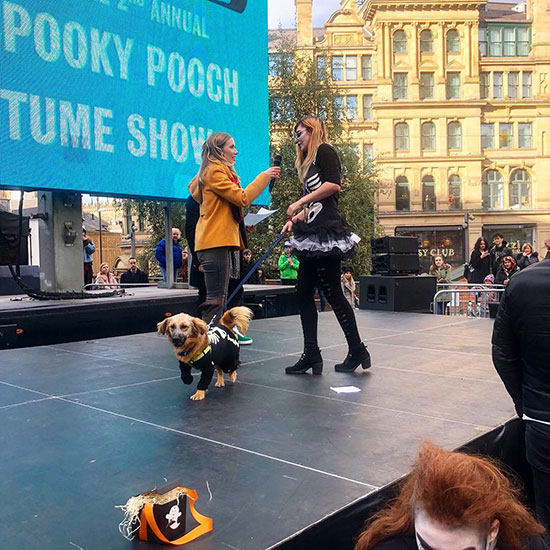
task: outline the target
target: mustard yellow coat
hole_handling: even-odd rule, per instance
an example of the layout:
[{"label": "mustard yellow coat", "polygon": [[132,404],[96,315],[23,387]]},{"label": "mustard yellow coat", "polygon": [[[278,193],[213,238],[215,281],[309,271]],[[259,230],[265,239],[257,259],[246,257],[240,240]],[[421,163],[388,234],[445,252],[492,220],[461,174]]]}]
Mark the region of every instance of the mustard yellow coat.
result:
[{"label": "mustard yellow coat", "polygon": [[231,180],[232,175],[229,167],[219,162],[214,162],[207,167],[203,177],[202,198],[198,188],[198,177],[193,178],[188,188],[193,197],[200,205],[200,215],[195,234],[195,250],[199,251],[219,247],[231,247],[235,249],[245,249],[240,236],[238,223],[233,214],[231,204],[241,207],[249,206],[262,192],[269,183],[270,177],[262,172],[244,189]]}]

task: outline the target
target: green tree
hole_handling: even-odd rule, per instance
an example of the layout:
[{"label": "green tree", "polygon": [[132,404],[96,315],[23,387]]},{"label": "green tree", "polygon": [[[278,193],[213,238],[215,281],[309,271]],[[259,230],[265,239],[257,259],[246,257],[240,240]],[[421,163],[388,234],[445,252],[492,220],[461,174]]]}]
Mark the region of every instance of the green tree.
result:
[{"label": "green tree", "polygon": [[[300,198],[303,190],[295,166],[296,150],[293,139],[295,121],[307,115],[314,114],[325,120],[330,141],[338,150],[343,164],[342,181],[339,202],[341,214],[345,220],[361,238],[356,254],[348,263],[356,275],[368,273],[370,269],[370,240],[381,232],[374,216],[375,195],[378,188],[377,174],[372,164],[362,165],[357,148],[350,140],[349,133],[339,100],[339,90],[329,77],[325,70],[320,72],[311,58],[297,52],[295,47],[281,35],[277,50],[270,54],[270,73],[272,77],[269,94],[270,102],[270,145],[272,152],[278,152],[282,158],[281,176],[274,187],[271,197],[271,206],[278,209],[277,213],[269,219],[269,224],[263,223],[252,231],[249,242],[256,258],[274,241],[284,224],[288,206]],[[266,261],[264,267],[268,277],[279,277],[276,266],[278,256],[283,250],[279,250]]]}]

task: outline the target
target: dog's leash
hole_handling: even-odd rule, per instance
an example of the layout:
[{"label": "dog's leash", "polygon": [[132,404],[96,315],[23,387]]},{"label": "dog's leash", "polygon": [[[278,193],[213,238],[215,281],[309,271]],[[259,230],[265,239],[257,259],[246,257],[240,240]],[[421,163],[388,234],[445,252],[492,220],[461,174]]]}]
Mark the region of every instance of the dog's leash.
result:
[{"label": "dog's leash", "polygon": [[270,254],[273,250],[285,237],[287,233],[281,233],[267,250],[249,271],[226,301],[216,313],[208,325],[209,329],[213,325],[218,316],[223,312],[225,308],[231,301],[248,280],[256,271],[257,269]]}]

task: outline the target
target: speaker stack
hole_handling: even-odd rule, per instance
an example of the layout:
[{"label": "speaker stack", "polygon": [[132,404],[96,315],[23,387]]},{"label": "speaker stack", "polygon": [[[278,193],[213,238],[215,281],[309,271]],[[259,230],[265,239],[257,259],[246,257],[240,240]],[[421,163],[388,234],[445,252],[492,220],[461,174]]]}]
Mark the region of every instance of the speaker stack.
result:
[{"label": "speaker stack", "polygon": [[436,292],[436,278],[429,276],[418,276],[420,265],[418,253],[418,241],[416,237],[386,237],[371,240],[372,258],[372,276],[360,276],[360,309],[395,311],[429,312],[431,303]]}]

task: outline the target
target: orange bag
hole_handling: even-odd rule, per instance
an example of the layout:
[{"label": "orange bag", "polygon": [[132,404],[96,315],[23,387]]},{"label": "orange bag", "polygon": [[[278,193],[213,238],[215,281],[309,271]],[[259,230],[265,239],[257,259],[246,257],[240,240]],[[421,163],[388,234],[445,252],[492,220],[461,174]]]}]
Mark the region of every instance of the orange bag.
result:
[{"label": "orange bag", "polygon": [[[140,540],[174,545],[183,545],[213,530],[213,523],[212,519],[201,514],[195,509],[195,503],[198,498],[197,492],[181,486],[177,486],[168,490],[162,489],[147,492],[129,499],[126,505],[120,507],[125,513],[125,517],[119,526],[119,530],[124,537],[131,540],[137,531]],[[189,500],[189,511],[198,525],[186,532],[186,520],[187,500]]]}]

